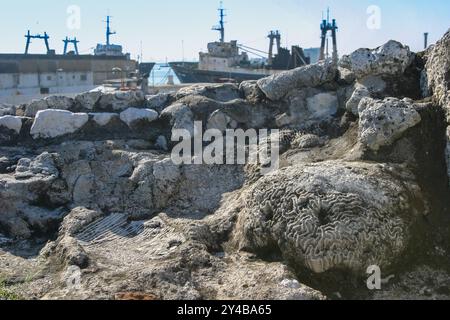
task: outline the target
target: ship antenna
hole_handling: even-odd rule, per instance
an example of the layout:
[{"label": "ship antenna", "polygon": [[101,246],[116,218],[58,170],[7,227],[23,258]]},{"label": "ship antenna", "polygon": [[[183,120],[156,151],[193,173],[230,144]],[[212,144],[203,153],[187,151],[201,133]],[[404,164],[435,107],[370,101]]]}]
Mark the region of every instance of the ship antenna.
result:
[{"label": "ship antenna", "polygon": [[219,13],[220,18],[219,25],[220,26],[214,26],[212,30],[219,31],[221,35],[220,40],[221,43],[225,42],[225,30],[224,26],[225,22],[224,23],[225,13],[224,15],[225,10],[223,6],[223,2],[222,1],[220,2]]},{"label": "ship antenna", "polygon": [[110,28],[110,20],[111,16],[109,15],[108,14],[106,22],[107,26],[106,33],[106,43],[108,47],[110,44],[110,37],[111,35],[115,35],[116,33],[117,32],[112,32]]}]

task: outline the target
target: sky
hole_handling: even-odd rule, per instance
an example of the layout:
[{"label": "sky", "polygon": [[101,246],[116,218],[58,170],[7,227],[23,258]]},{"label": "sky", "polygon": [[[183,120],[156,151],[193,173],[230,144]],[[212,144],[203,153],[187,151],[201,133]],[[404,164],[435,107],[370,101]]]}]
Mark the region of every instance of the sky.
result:
[{"label": "sky", "polygon": [[[80,41],[79,48],[81,53],[91,53],[96,44],[105,42],[105,16],[109,13],[112,17],[112,29],[118,33],[112,37],[112,43],[121,44],[135,59],[142,52],[143,60],[160,62],[185,60],[190,61],[198,60],[198,52],[206,50],[207,43],[218,40],[219,33],[210,29],[217,24],[219,0],[129,0],[125,1],[85,0],[48,0],[32,1],[3,1],[0,13],[0,28],[2,36],[0,53],[22,53],[25,47],[25,34],[28,29],[37,34],[46,31],[50,36],[50,47],[61,54],[64,45],[62,41],[66,36],[77,37]],[[320,24],[323,12],[330,8],[332,18],[336,19],[339,27],[338,36],[338,54],[346,54],[361,47],[375,48],[391,39],[397,40],[410,46],[413,51],[423,50],[423,33],[428,31],[430,44],[436,42],[450,27],[450,1],[446,0],[236,0],[223,0],[226,10],[226,40],[236,40],[240,43],[267,52],[269,43],[267,36],[270,30],[280,30],[283,46],[299,45],[305,48],[320,47]],[[45,53],[45,48],[42,42],[34,40],[30,48],[30,53]]]}]

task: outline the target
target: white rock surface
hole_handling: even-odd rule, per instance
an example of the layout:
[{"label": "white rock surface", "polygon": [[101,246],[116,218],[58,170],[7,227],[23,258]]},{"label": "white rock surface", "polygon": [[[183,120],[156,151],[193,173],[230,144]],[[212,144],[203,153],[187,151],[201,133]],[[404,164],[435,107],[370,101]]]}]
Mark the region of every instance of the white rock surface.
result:
[{"label": "white rock surface", "polygon": [[352,71],[358,79],[360,79],[370,74],[373,75],[382,75],[380,74],[395,75],[402,74],[411,63],[413,58],[413,54],[407,46],[404,46],[399,42],[391,40],[381,47],[372,50],[370,49],[359,49],[349,55],[342,57],[339,63],[340,67]]},{"label": "white rock surface", "polygon": [[0,127],[4,127],[10,130],[14,130],[18,135],[20,133],[22,126],[22,117],[10,116],[9,115],[7,116],[0,117]]},{"label": "white rock surface", "polygon": [[63,96],[50,96],[43,99],[38,100],[34,100],[26,106],[25,111],[25,117],[35,117],[38,112],[44,110],[48,109],[65,110],[70,110],[74,104],[74,100],[71,98]]},{"label": "white rock surface", "polygon": [[82,113],[74,113],[62,110],[44,110],[38,112],[30,132],[34,139],[42,138],[44,139],[49,138],[53,138],[76,132],[88,122],[89,118],[88,114]]},{"label": "white rock surface", "polygon": [[350,99],[347,101],[346,106],[346,110],[350,112],[355,115],[358,115],[358,108],[359,104],[363,98],[368,97],[370,97],[370,93],[368,89],[366,87],[357,85],[357,86]]},{"label": "white rock surface", "polygon": [[310,119],[324,119],[332,116],[336,114],[338,109],[338,99],[336,93],[321,93],[307,99],[307,108],[310,113]]},{"label": "white rock surface", "polygon": [[359,138],[362,144],[377,152],[381,147],[390,145],[402,136],[405,131],[421,122],[421,117],[410,102],[406,100],[401,100],[394,98],[387,98],[383,100],[377,100],[369,98],[364,98],[359,105]]},{"label": "white rock surface", "polygon": [[335,65],[329,62],[325,62],[306,66],[280,73],[266,78],[260,79],[257,83],[259,87],[270,100],[275,101],[279,100],[292,90],[297,88],[308,87],[314,87],[332,81],[335,77],[337,73],[337,69]]},{"label": "white rock surface", "polygon": [[100,126],[105,126],[109,123],[110,123],[113,118],[117,117],[119,116],[115,113],[91,113],[90,116],[93,116],[93,121],[97,123]]},{"label": "white rock surface", "polygon": [[159,114],[155,111],[150,109],[145,109],[129,108],[120,114],[120,119],[124,122],[130,127],[136,122],[139,121],[146,121],[151,122],[157,119]]}]

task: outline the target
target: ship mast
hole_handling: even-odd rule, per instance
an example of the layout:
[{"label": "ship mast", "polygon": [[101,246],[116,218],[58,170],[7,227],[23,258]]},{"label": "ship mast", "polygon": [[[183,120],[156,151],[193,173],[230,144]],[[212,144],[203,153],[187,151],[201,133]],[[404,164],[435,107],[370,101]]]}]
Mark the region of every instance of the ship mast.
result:
[{"label": "ship mast", "polygon": [[213,27],[213,30],[221,32],[220,33],[220,42],[225,42],[225,32],[224,23],[225,25],[224,19],[225,15],[224,13],[225,9],[223,7],[223,2],[220,2],[219,13],[220,18],[219,25]]},{"label": "ship mast", "polygon": [[110,20],[111,16],[108,15],[107,17],[106,24],[107,22],[106,37],[106,45],[109,46],[110,44],[110,37],[111,35],[115,35],[116,33],[117,32],[112,32],[110,26]]}]

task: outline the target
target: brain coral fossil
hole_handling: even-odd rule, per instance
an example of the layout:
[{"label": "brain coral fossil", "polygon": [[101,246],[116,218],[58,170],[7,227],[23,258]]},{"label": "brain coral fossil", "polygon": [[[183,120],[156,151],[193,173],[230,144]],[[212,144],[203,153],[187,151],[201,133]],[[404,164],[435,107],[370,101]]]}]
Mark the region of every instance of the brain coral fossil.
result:
[{"label": "brain coral fossil", "polygon": [[[321,273],[335,269],[363,272],[372,264],[382,267],[391,266],[407,247],[411,236],[411,227],[417,219],[420,208],[412,205],[411,196],[420,200],[420,190],[410,174],[392,166],[362,163],[326,162],[315,164],[293,166],[264,177],[251,187],[245,196],[245,207],[239,219],[237,235],[242,247],[257,251],[268,249],[275,244],[279,248],[286,259],[317,273]],[[402,180],[409,183],[401,183],[394,176],[403,174]]]}]

